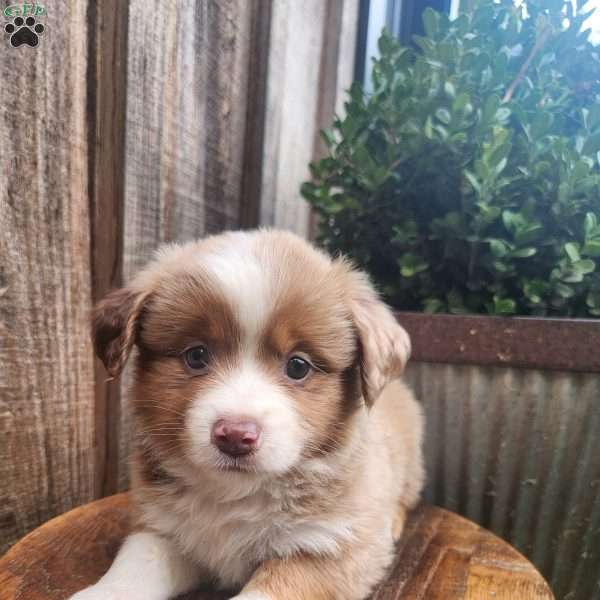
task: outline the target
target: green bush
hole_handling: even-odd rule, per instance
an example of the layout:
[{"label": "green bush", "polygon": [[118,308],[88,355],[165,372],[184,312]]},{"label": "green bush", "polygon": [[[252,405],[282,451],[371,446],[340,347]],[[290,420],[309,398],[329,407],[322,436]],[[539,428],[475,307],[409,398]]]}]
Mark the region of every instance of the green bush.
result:
[{"label": "green bush", "polygon": [[428,8],[423,15],[426,37],[414,36],[415,48],[403,47],[385,32],[379,40],[380,56],[373,65],[373,92],[367,95],[357,82],[351,88],[345,117],[336,119],[332,131],[323,133],[329,156],[311,166],[312,182],[304,184],[301,191],[320,215],[320,241],[331,251],[344,251],[370,272],[388,301],[401,309],[433,312],[587,316],[600,316],[600,55],[581,28],[584,18],[561,0],[527,0],[527,15],[510,0],[486,1],[454,21]]}]

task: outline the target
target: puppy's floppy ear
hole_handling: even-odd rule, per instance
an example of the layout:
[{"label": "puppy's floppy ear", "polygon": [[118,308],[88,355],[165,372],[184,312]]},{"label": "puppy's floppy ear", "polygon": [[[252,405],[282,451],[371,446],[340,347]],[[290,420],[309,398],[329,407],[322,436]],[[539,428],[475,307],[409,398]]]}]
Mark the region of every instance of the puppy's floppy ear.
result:
[{"label": "puppy's floppy ear", "polygon": [[363,397],[367,406],[371,407],[389,381],[399,376],[409,358],[411,350],[410,338],[407,333],[398,323],[390,310],[379,298],[368,278],[364,273],[353,271],[349,273],[351,279],[350,302],[352,316],[359,338],[360,367]]},{"label": "puppy's floppy ear", "polygon": [[128,288],[122,288],[111,292],[97,304],[92,313],[92,335],[94,348],[97,355],[103,363],[110,377],[117,377],[123,369],[135,342],[139,324],[139,319],[148,294],[134,291]]}]

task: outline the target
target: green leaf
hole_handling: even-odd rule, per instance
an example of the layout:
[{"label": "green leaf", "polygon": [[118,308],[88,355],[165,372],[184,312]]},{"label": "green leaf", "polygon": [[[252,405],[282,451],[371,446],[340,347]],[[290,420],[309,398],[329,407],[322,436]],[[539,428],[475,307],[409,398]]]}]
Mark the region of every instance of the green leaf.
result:
[{"label": "green leaf", "polygon": [[508,231],[512,233],[516,232],[518,225],[518,215],[513,212],[505,209],[502,213],[502,220],[505,227]]},{"label": "green leaf", "polygon": [[395,47],[396,43],[393,37],[389,33],[386,29],[384,29],[378,41],[378,48],[381,55],[387,55],[393,52]]},{"label": "green leaf", "polygon": [[446,81],[444,85],[444,89],[445,93],[453,99],[456,95],[456,89],[454,85],[450,81]]},{"label": "green leaf", "polygon": [[439,23],[439,17],[438,13],[428,6],[424,11],[422,16],[424,27],[425,32],[428,38],[434,38],[438,31]]},{"label": "green leaf", "polygon": [[335,144],[335,138],[332,132],[324,130],[321,130],[320,134],[325,144],[328,148],[332,148]]},{"label": "green leaf", "polygon": [[455,98],[452,107],[454,112],[470,112],[473,110],[468,110],[467,106],[470,106],[470,95],[464,92],[460,92]]},{"label": "green leaf", "polygon": [[539,304],[542,303],[543,299],[547,292],[549,287],[548,283],[540,280],[526,281],[523,286],[523,291],[528,300],[535,304]]},{"label": "green leaf", "polygon": [[476,192],[479,194],[481,193],[481,186],[476,177],[474,174],[466,170],[464,172],[465,177],[469,182]]},{"label": "green leaf", "polygon": [[569,286],[559,282],[555,284],[554,289],[559,296],[563,298],[569,298],[573,297],[575,293],[574,289],[570,286]]},{"label": "green leaf", "polygon": [[493,255],[499,258],[505,257],[509,252],[509,245],[505,242],[501,240],[497,239],[490,239],[490,248]]},{"label": "green leaf", "polygon": [[450,123],[451,119],[451,115],[449,111],[448,110],[444,108],[439,108],[435,113],[436,117],[443,123],[446,124],[446,125]]},{"label": "green leaf", "polygon": [[584,274],[580,272],[576,271],[571,271],[566,273],[561,276],[562,281],[568,283],[581,283],[584,278]]},{"label": "green leaf", "polygon": [[594,261],[589,259],[583,259],[573,264],[573,266],[577,272],[584,274],[588,274],[595,271],[596,265]]},{"label": "green leaf", "polygon": [[510,253],[510,256],[514,258],[528,258],[533,256],[537,253],[537,249],[533,247],[526,247],[515,250]]},{"label": "green leaf", "polygon": [[[596,309],[600,309],[600,290],[594,290],[589,292],[586,298],[586,303],[588,307]],[[594,313],[597,314],[599,313]]]},{"label": "green leaf", "polygon": [[424,133],[425,137],[429,139],[433,139],[433,124],[432,120],[430,116],[428,116],[425,123],[424,128]]},{"label": "green leaf", "polygon": [[498,260],[497,261],[493,261],[492,264],[493,269],[500,273],[506,273],[510,271],[510,266]]},{"label": "green leaf", "polygon": [[312,200],[316,198],[316,191],[317,187],[311,182],[304,182],[301,186],[301,192],[302,196],[308,200]]},{"label": "green leaf", "polygon": [[424,312],[429,314],[438,313],[442,312],[444,310],[445,306],[444,302],[436,298],[425,298],[423,302],[423,308]]},{"label": "green leaf", "polygon": [[428,269],[429,266],[422,258],[415,254],[409,253],[405,253],[398,262],[400,268],[400,272],[403,277],[409,278]]},{"label": "green leaf", "polygon": [[600,257],[600,239],[587,240],[582,249],[582,254],[586,256],[593,257]]},{"label": "green leaf", "polygon": [[571,242],[564,245],[565,252],[566,252],[572,262],[578,261],[581,259],[578,246],[577,244]]},{"label": "green leaf", "polygon": [[590,236],[594,231],[597,227],[598,224],[596,215],[594,213],[588,212],[585,217],[584,222],[584,232],[586,238]]},{"label": "green leaf", "polygon": [[494,172],[496,175],[500,175],[507,165],[507,158],[503,158],[494,168]]},{"label": "green leaf", "polygon": [[489,162],[492,167],[497,167],[502,161],[506,161],[508,155],[511,149],[511,143],[504,143],[497,147],[492,153],[489,158]]},{"label": "green leaf", "polygon": [[498,95],[492,94],[487,99],[485,102],[482,115],[482,122],[490,122],[494,117],[500,105],[500,98]]},{"label": "green leaf", "polygon": [[495,115],[497,120],[503,122],[507,121],[511,114],[511,110],[505,107],[502,107],[497,110]]},{"label": "green leaf", "polygon": [[530,243],[538,238],[543,231],[543,226],[538,223],[533,223],[524,226],[518,229],[515,234],[515,240],[517,244],[521,244]]},{"label": "green leaf", "polygon": [[516,304],[514,300],[509,298],[503,298],[494,294],[493,299],[493,308],[494,314],[503,315],[510,315],[516,313]]},{"label": "green leaf", "polygon": [[501,213],[501,209],[497,206],[489,204],[485,202],[476,202],[476,205],[480,212],[481,217],[486,225],[490,225],[492,223],[497,220]]}]

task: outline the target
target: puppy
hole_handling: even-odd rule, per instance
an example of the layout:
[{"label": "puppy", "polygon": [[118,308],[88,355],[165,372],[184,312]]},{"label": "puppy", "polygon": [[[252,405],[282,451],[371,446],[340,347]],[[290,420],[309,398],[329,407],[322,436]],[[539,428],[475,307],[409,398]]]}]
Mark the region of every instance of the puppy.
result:
[{"label": "puppy", "polygon": [[113,378],[120,374],[134,345],[138,348],[130,397],[134,417],[136,441],[132,467],[132,491],[136,523],[107,574],[95,585],[73,596],[73,600],[166,600],[205,584],[237,591],[236,600],[364,600],[387,572],[407,511],[417,503],[424,479],[421,446],[423,420],[420,407],[398,378],[411,352],[408,336],[376,294],[367,277],[341,257],[333,260],[291,233],[265,230],[222,234],[196,242],[164,247],[128,287],[113,292],[94,309],[93,328],[95,349]]}]

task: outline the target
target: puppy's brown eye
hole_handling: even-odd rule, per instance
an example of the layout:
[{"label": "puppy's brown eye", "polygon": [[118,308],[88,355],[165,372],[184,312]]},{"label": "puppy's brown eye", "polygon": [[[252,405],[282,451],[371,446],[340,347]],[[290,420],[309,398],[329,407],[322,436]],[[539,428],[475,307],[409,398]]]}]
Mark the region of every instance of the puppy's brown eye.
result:
[{"label": "puppy's brown eye", "polygon": [[187,366],[190,370],[199,372],[205,370],[208,366],[210,357],[207,349],[205,346],[199,345],[186,350],[184,354],[184,360]]},{"label": "puppy's brown eye", "polygon": [[305,378],[311,370],[311,366],[309,362],[302,358],[297,356],[292,356],[288,361],[286,367],[286,373],[289,378],[296,380],[300,380]]}]

